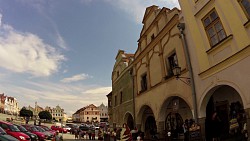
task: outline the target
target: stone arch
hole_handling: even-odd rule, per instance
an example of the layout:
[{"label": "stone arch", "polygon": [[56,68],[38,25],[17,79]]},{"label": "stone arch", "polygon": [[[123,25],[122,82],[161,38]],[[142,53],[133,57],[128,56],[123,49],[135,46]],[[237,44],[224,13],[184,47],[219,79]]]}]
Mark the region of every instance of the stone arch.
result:
[{"label": "stone arch", "polygon": [[189,106],[189,108],[191,111],[192,112],[191,108],[192,106],[190,102],[184,99],[187,99],[181,95],[172,95],[174,96],[167,97],[164,101],[161,106],[157,117],[159,118],[156,120],[163,121],[164,121],[166,117],[168,114],[166,111],[166,107],[169,107],[169,105],[174,98],[178,98],[182,100],[183,100],[183,101],[188,108]]},{"label": "stone arch", "polygon": [[134,124],[135,126],[134,122],[134,118],[130,112],[126,112],[124,116],[124,121],[123,119],[124,122],[122,123],[127,123],[127,124],[130,129],[134,129]]},{"label": "stone arch", "polygon": [[140,125],[141,126],[137,128],[139,129],[145,133],[145,137],[148,138],[150,133],[149,133],[152,128],[156,128],[157,129],[156,125],[155,114],[152,112],[154,112],[151,107],[147,105],[143,105],[140,109],[137,115],[136,122],[136,123]]},{"label": "stone arch", "polygon": [[206,107],[208,102],[210,98],[217,89],[223,86],[228,86],[232,88],[236,91],[237,91],[238,94],[241,98],[242,102],[245,108],[246,106],[246,101],[245,97],[240,90],[237,85],[236,85],[232,83],[225,82],[221,82],[219,85],[213,86],[208,87],[204,93],[203,94],[200,101],[199,102],[198,108],[199,118],[206,117]]},{"label": "stone arch", "polygon": [[[230,138],[230,134],[233,130],[230,130],[230,121],[235,118],[236,118],[236,116],[238,121],[242,121],[239,123],[239,128],[241,128],[243,124],[247,122],[245,115],[244,106],[243,101],[244,103],[244,99],[238,90],[233,87],[229,85],[224,84],[218,85],[217,85],[208,90],[202,101],[200,108],[200,116],[202,116],[206,117],[205,122],[205,131],[206,139],[210,140],[211,136],[210,134],[214,129],[210,126],[213,121],[214,113],[217,113],[217,116],[220,122],[220,127],[219,132],[220,136],[224,139]],[[238,129],[241,130],[243,129]]]}]

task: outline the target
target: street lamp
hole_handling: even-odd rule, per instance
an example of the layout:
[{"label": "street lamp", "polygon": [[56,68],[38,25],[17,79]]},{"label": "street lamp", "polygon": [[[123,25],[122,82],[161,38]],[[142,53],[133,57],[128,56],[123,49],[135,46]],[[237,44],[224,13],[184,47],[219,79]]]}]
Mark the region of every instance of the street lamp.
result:
[{"label": "street lamp", "polygon": [[190,86],[190,82],[191,84],[190,79],[189,77],[180,77],[181,73],[181,67],[177,66],[175,66],[172,70],[174,75],[178,81],[179,80],[180,80],[186,84]]}]

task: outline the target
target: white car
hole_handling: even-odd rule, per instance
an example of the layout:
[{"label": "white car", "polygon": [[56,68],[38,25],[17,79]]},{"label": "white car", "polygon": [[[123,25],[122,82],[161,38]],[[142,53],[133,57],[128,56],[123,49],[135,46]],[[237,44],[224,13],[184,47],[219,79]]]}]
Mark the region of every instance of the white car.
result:
[{"label": "white car", "polygon": [[71,127],[67,126],[63,126],[63,128],[67,129],[68,133],[69,131],[70,133]]}]

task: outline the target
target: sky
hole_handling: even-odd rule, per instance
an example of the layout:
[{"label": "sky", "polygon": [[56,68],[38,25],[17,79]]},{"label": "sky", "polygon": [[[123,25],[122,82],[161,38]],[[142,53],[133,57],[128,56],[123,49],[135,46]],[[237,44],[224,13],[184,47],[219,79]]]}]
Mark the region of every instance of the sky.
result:
[{"label": "sky", "polygon": [[53,108],[59,105],[70,116],[77,110],[90,104],[98,106],[101,104],[107,105],[107,94],[112,91],[112,87],[111,74],[119,48],[127,53],[135,53],[137,47],[137,43],[142,27],[142,21],[146,8],[152,5],[156,5],[161,8],[166,7],[171,9],[175,7],[179,8],[178,0],[0,0],[0,93],[17,98],[20,109],[24,106],[34,106],[36,101],[40,107],[48,106]]}]

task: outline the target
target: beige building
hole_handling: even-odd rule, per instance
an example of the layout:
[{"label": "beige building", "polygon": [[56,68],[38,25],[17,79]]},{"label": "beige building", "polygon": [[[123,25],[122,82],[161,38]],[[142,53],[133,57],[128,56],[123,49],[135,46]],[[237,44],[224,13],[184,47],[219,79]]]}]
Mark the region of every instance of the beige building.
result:
[{"label": "beige building", "polygon": [[[146,138],[151,139],[150,130],[156,130],[161,138],[165,136],[167,131],[174,131],[172,136],[178,136],[179,134],[183,134],[182,126],[184,119],[192,119],[193,117],[192,111],[194,111],[192,103],[192,93],[189,79],[182,79],[176,80],[173,71],[175,67],[182,67],[181,77],[188,77],[189,71],[188,71],[180,33],[177,27],[179,20],[179,15],[180,11],[176,8],[170,9],[164,7],[160,8],[157,6],[151,6],[146,9],[142,23],[144,24],[138,42],[138,47],[133,57],[131,65],[124,69],[127,71],[123,71],[116,69],[116,65],[122,68],[122,65],[118,64],[119,60],[117,60],[112,74],[112,93],[107,95],[109,102],[109,110],[111,121],[122,121],[118,123],[127,123],[128,119],[128,114],[129,112],[132,122],[135,121],[137,128],[144,132]],[[123,89],[127,91],[128,87],[132,89],[126,95],[130,97],[126,102],[122,103],[120,93],[121,91],[123,97]],[[128,108],[125,112],[122,108],[124,103]],[[131,78],[133,83],[129,83],[129,78]],[[110,112],[110,106],[114,110]],[[123,80],[123,83],[116,83]],[[122,54],[121,56],[126,56]]]},{"label": "beige building", "polygon": [[4,112],[8,114],[14,115],[18,115],[19,113],[19,107],[17,99],[14,97],[12,97],[6,96],[4,104]]},{"label": "beige building", "polygon": [[82,122],[91,122],[89,123],[96,122],[100,122],[100,110],[93,104],[91,104],[85,107],[81,110],[80,110],[79,114],[81,123]]},{"label": "beige building", "polygon": [[250,74],[249,70],[250,64],[250,14],[249,10],[250,0],[226,0],[228,1],[217,0],[213,1],[209,0],[179,0],[180,6],[182,10],[181,18],[181,22],[185,24],[185,30],[183,27],[183,34],[186,38],[192,62],[192,66],[194,71],[195,86],[196,86],[197,107],[199,122],[202,126],[203,132],[204,134],[206,128],[207,140],[211,130],[209,126],[212,115],[216,111],[223,124],[223,127],[220,131],[222,137],[227,138],[229,137],[230,127],[229,121],[237,116],[242,131],[243,124],[247,122],[248,132],[249,133],[250,96],[249,92],[250,92],[249,82]]}]

